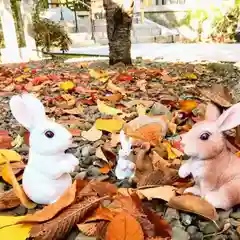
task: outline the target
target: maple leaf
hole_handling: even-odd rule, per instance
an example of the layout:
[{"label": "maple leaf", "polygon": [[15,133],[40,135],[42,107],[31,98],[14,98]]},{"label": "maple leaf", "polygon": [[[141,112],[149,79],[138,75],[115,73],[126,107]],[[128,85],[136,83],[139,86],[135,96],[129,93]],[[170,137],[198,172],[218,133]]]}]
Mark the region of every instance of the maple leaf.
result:
[{"label": "maple leaf", "polygon": [[107,228],[106,236],[106,240],[124,240],[122,239],[129,240],[144,240],[144,235],[141,227],[137,220],[132,216],[128,213],[123,211],[117,215],[116,216],[109,224]]},{"label": "maple leaf", "polygon": [[33,226],[30,232],[30,237],[34,238],[36,240],[43,240],[56,239],[54,240],[62,239],[70,232],[73,227],[77,224],[91,211],[92,211],[98,207],[100,201],[106,198],[107,197],[100,198],[93,196],[91,197],[85,197],[81,202],[71,205],[58,215],[54,218],[46,222],[38,224],[33,225]]},{"label": "maple leaf", "polygon": [[18,197],[15,193],[13,189],[10,190],[2,193],[0,193],[0,209],[9,209],[19,206],[21,203],[20,199]]}]

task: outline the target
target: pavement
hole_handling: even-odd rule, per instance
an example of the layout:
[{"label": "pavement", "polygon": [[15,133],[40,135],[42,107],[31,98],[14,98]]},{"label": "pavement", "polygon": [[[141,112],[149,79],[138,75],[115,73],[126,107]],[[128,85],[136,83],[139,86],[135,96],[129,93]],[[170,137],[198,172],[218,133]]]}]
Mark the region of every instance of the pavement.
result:
[{"label": "pavement", "polygon": [[[209,61],[240,62],[240,44],[222,44],[200,43],[187,44],[179,43],[172,43],[168,44],[156,43],[141,43],[137,44],[132,44],[131,53],[133,59],[140,57],[144,59],[151,59],[157,61],[165,61],[174,62],[179,61],[183,62],[200,61]],[[76,48],[72,48],[66,53],[71,54],[76,54],[92,56],[108,57],[109,52],[108,45],[102,46],[93,46]],[[51,53],[61,53],[61,51],[51,51]]]}]

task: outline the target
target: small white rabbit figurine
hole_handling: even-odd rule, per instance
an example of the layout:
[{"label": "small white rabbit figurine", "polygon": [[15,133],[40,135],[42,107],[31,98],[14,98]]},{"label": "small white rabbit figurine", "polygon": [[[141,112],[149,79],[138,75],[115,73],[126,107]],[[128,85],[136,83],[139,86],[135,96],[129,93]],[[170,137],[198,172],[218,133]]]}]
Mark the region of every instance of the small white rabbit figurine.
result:
[{"label": "small white rabbit figurine", "polygon": [[78,159],[73,155],[65,152],[70,146],[72,142],[72,136],[69,131],[59,124],[47,118],[44,107],[40,100],[30,94],[26,94],[13,96],[10,100],[10,108],[13,115],[19,123],[29,130],[30,134],[29,141],[29,159],[23,175],[23,188],[28,197],[33,201],[39,204],[50,204],[56,201],[72,183],[72,180],[70,174],[78,164]]},{"label": "small white rabbit figurine", "polygon": [[125,134],[123,130],[121,130],[120,133],[120,139],[121,147],[122,147],[119,151],[119,155],[116,168],[115,171],[116,177],[121,180],[126,178],[130,178],[134,177],[135,173],[135,165],[130,159],[129,161],[129,156],[132,150],[131,151],[132,143],[132,138],[128,138]]}]

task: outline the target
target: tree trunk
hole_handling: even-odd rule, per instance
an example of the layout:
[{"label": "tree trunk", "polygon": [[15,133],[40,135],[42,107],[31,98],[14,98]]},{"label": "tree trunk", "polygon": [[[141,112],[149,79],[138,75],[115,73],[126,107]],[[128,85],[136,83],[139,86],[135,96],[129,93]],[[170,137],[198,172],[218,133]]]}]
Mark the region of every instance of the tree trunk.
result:
[{"label": "tree trunk", "polygon": [[133,12],[134,0],[103,0],[103,4],[106,14],[107,28],[107,32],[109,44],[109,64],[112,65],[122,61],[125,65],[132,64],[131,57],[131,30],[132,26]]}]

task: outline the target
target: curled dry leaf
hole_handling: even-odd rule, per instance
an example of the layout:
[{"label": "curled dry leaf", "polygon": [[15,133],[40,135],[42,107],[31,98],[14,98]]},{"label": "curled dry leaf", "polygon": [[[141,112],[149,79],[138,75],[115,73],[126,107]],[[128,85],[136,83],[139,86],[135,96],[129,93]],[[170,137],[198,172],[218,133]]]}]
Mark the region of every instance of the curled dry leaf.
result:
[{"label": "curled dry leaf", "polygon": [[49,205],[31,215],[29,215],[20,220],[20,223],[25,223],[44,222],[49,220],[56,216],[59,212],[67,207],[74,202],[76,193],[77,182],[75,181],[56,202]]},{"label": "curled dry leaf", "polygon": [[[25,166],[25,164],[21,161],[19,162],[12,162],[11,165],[13,171],[15,175],[19,174],[20,173],[24,170]],[[0,176],[2,176],[2,172],[5,167],[6,169],[5,164],[1,164],[3,165],[0,165]]]},{"label": "curled dry leaf", "polygon": [[107,105],[103,102],[98,99],[97,101],[97,105],[100,112],[108,115],[112,115],[115,116],[122,113],[122,111],[116,108],[111,107]]},{"label": "curled dry leaf", "polygon": [[17,162],[22,160],[21,154],[20,156],[16,151],[4,149],[1,149],[0,152],[0,164],[3,164],[7,162],[7,160],[10,162]]},{"label": "curled dry leaf", "polygon": [[102,131],[98,130],[96,127],[96,125],[93,125],[92,128],[87,131],[82,131],[81,136],[89,141],[93,141],[92,142],[99,140],[102,136]]},{"label": "curled dry leaf", "polygon": [[[5,164],[2,169],[1,174],[3,180],[9,184],[12,185],[11,175],[9,175],[8,165],[6,164]],[[21,169],[18,171],[17,172],[15,168],[15,172],[14,170],[13,173],[15,176],[18,182],[19,181],[22,179],[23,168]],[[12,165],[11,166],[12,168]]]},{"label": "curled dry leaf", "polygon": [[205,200],[201,198],[198,196],[187,194],[185,195],[184,195],[172,197],[168,203],[169,206],[176,209],[180,210],[197,214],[211,220],[216,220],[218,219],[218,215],[215,208],[209,203]]},{"label": "curled dry leaf", "polygon": [[114,103],[118,102],[122,99],[123,95],[122,94],[118,92],[119,93],[115,93],[111,95],[106,96],[99,98],[102,100],[106,100],[111,102]]},{"label": "curled dry leaf", "polygon": [[152,163],[153,167],[153,170],[158,170],[163,169],[170,166],[170,163],[166,160],[161,157],[157,152],[153,150],[151,154]]},{"label": "curled dry leaf", "polygon": [[120,93],[125,96],[126,94],[125,90],[121,88],[116,85],[110,80],[109,82],[108,80],[107,86],[107,90],[111,91],[113,93]]},{"label": "curled dry leaf", "polygon": [[36,204],[34,203],[28,198],[23,189],[19,184],[15,176],[10,164],[9,160],[2,154],[0,155],[4,158],[5,158],[8,174],[8,175],[11,180],[12,185],[14,190],[16,194],[19,198],[23,206],[25,206],[27,208],[31,209],[36,207]]},{"label": "curled dry leaf", "polygon": [[168,202],[172,197],[176,196],[176,188],[172,186],[164,185],[166,186],[155,187],[151,188],[139,189],[137,191],[138,195],[140,192],[140,196],[142,195],[148,199],[149,200],[156,199],[160,199],[164,200]]},{"label": "curled dry leaf", "polygon": [[11,190],[4,192],[0,193],[0,209],[10,209],[18,206],[22,203],[21,202],[19,198],[16,194],[12,188]]},{"label": "curled dry leaf", "polygon": [[144,240],[144,235],[141,227],[137,220],[128,213],[123,211],[124,212],[119,213],[110,223],[107,228],[106,236],[106,240],[124,240],[122,239],[129,240]]},{"label": "curled dry leaf", "polygon": [[84,217],[91,211],[92,211],[98,207],[99,203],[104,198],[100,198],[93,196],[91,197],[85,197],[84,200],[78,203],[70,205],[67,209],[59,214],[54,218],[46,222],[33,225],[33,226],[30,232],[30,237],[31,237],[37,240],[62,239],[66,236],[77,223],[81,222]]},{"label": "curled dry leaf", "polygon": [[89,222],[102,220],[111,221],[113,220],[117,213],[116,213],[112,211],[108,208],[102,207],[100,206],[96,211],[94,215],[94,216],[91,217],[85,220],[85,223],[88,223]]}]

